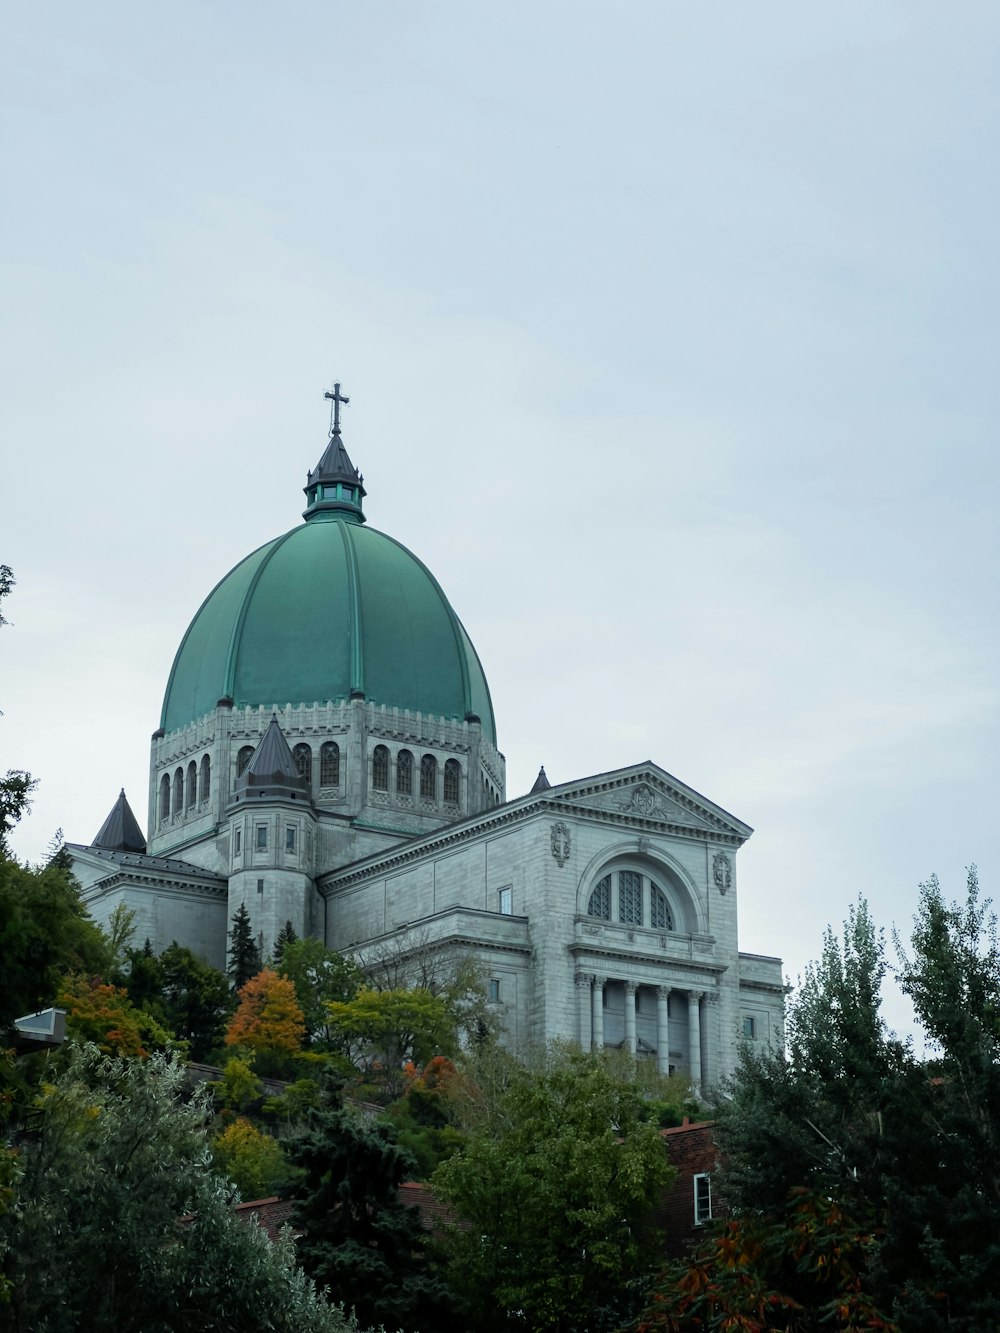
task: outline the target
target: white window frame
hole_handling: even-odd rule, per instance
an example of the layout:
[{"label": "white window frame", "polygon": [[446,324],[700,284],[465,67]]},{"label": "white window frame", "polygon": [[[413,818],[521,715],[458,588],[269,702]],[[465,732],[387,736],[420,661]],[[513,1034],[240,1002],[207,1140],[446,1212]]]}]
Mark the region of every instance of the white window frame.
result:
[{"label": "white window frame", "polygon": [[502,915],[512,915],[512,885],[501,887],[498,891],[498,913]]},{"label": "white window frame", "polygon": [[501,979],[497,978],[489,978],[488,988],[489,1003],[493,1004],[497,1004],[501,1003],[502,993]]},{"label": "white window frame", "polygon": [[694,1226],[703,1226],[712,1220],[713,1213],[712,1204],[711,1177],[710,1173],[696,1173],[693,1178]]},{"label": "white window frame", "polygon": [[742,1015],[742,1037],[747,1040],[756,1040],[758,1035],[758,1028],[756,1016],[749,1014]]}]

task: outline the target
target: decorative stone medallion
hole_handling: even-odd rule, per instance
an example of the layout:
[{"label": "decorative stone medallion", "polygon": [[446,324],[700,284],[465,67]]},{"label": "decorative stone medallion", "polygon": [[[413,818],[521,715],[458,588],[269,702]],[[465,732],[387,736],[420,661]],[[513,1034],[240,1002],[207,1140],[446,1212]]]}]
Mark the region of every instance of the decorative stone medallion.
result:
[{"label": "decorative stone medallion", "polygon": [[570,831],[566,824],[560,821],[554,825],[551,831],[551,846],[552,854],[561,869],[569,857],[571,846]]},{"label": "decorative stone medallion", "polygon": [[731,886],[732,880],[732,866],[729,858],[725,853],[719,852],[713,856],[713,875],[714,881],[721,894],[725,894]]}]

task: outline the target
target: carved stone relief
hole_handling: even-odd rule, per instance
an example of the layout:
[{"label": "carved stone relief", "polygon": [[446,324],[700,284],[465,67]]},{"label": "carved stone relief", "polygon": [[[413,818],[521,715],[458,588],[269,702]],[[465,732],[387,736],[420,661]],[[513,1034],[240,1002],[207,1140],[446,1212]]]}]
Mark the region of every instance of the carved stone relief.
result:
[{"label": "carved stone relief", "polygon": [[713,875],[714,881],[721,894],[725,894],[731,886],[732,880],[732,865],[728,856],[722,852],[717,852],[713,858]]},{"label": "carved stone relief", "polygon": [[570,831],[566,824],[561,821],[553,826],[551,832],[551,851],[559,867],[563,867],[570,854],[571,844]]}]

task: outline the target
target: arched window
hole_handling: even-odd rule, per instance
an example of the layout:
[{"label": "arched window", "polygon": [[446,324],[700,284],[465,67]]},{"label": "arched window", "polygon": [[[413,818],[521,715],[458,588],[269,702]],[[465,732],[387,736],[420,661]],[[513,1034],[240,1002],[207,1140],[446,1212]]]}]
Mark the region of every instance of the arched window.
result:
[{"label": "arched window", "polygon": [[244,774],[252,758],[255,747],[251,746],[244,746],[239,751],[237,757],[237,771],[236,775],[238,780]]},{"label": "arched window", "polygon": [[421,758],[420,771],[420,798],[431,800],[436,799],[437,761],[433,755],[425,754]]},{"label": "arched window", "polygon": [[320,782],[323,787],[340,785],[340,753],[339,746],[334,742],[326,742],[321,746],[320,766],[321,764]]},{"label": "arched window", "polygon": [[664,929],[671,932],[674,928],[673,916],[666,896],[656,883],[650,881],[650,925],[654,928]]},{"label": "arched window", "polygon": [[175,772],[173,780],[172,807],[172,812],[175,816],[181,814],[183,809],[184,776],[182,768],[178,767]]},{"label": "arched window", "polygon": [[209,796],[211,781],[211,760],[209,754],[206,753],[201,760],[200,771],[200,775],[199,798],[201,803],[205,803],[209,800]]},{"label": "arched window", "polygon": [[159,818],[161,822],[165,822],[169,818],[170,802],[170,777],[165,772],[161,778],[159,792]]},{"label": "arched window", "polygon": [[294,747],[293,758],[298,774],[305,779],[308,788],[311,788],[312,770],[312,754],[311,747],[304,743],[299,743]]},{"label": "arched window", "polygon": [[398,752],[396,774],[396,792],[400,795],[412,795],[413,785],[413,755],[409,750],[405,749]]},{"label": "arched window", "polygon": [[379,745],[374,748],[372,763],[372,784],[373,790],[388,791],[389,781],[389,752],[387,746]]},{"label": "arched window", "polygon": [[643,917],[642,906],[642,877],[639,873],[632,871],[619,871],[619,920],[624,923],[641,925]]},{"label": "arched window", "polygon": [[459,762],[454,759],[449,759],[445,762],[443,795],[445,803],[458,804],[460,792],[460,776],[461,770]]},{"label": "arched window", "polygon": [[599,919],[610,920],[611,914],[611,878],[610,874],[603,877],[597,884],[591,894],[588,906],[588,915]]},{"label": "arched window", "polygon": [[187,809],[191,809],[195,806],[197,797],[197,767],[195,761],[192,760],[189,764],[187,769],[186,790],[186,805]]}]

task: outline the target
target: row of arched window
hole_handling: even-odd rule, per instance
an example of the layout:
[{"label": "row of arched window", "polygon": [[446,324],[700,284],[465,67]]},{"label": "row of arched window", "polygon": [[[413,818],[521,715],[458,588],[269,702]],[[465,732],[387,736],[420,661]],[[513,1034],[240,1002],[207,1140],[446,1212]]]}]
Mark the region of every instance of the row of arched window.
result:
[{"label": "row of arched window", "polygon": [[211,782],[211,756],[206,752],[199,764],[194,760],[190,761],[186,769],[178,767],[172,775],[165,773],[160,778],[158,818],[161,823],[165,822],[172,816],[176,819],[208,801]]},{"label": "row of arched window", "polygon": [[[415,762],[413,753],[405,748],[397,752],[395,763],[395,792],[397,796],[413,796],[415,777],[419,784],[420,799],[433,801],[437,799],[438,761],[434,755],[425,753],[420,759],[419,768],[415,774]],[[372,754],[371,781],[372,790],[388,793],[390,789],[390,753],[388,747],[380,744],[375,747]],[[457,805],[460,799],[461,766],[457,760],[451,758],[445,761],[443,775],[443,799],[445,803]]]},{"label": "row of arched window", "polygon": [[[340,746],[335,742],[324,742],[320,748],[318,777],[320,787],[334,787],[340,785]],[[299,774],[305,778],[310,790],[313,786],[313,754],[312,747],[305,743],[298,743],[292,751],[294,763]],[[236,778],[240,778],[246,770],[255,751],[255,747],[247,744],[238,751]]]},{"label": "row of arched window", "polygon": [[615,919],[622,923],[642,926],[644,922],[644,910],[648,885],[649,924],[652,928],[673,931],[675,927],[670,905],[664,892],[655,882],[632,870],[620,870],[614,875],[617,880],[617,914],[613,919],[613,876],[609,873],[599,880],[591,893],[587,910],[589,916],[609,921]]}]

